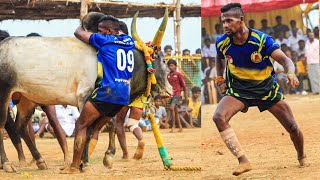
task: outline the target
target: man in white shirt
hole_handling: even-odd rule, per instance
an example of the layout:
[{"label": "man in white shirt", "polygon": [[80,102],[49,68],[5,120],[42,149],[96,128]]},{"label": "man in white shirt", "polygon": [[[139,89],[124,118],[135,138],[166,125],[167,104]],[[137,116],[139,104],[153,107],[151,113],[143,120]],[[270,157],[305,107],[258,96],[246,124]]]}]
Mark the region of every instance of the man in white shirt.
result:
[{"label": "man in white shirt", "polygon": [[71,136],[74,134],[75,124],[80,115],[80,114],[77,108],[73,106],[65,105],[55,105],[57,119],[58,119],[60,124],[64,131],[66,136],[70,137]]},{"label": "man in white shirt", "polygon": [[308,35],[309,40],[306,43],[306,47],[305,54],[308,66],[308,74],[310,81],[312,92],[313,94],[318,95],[320,91],[319,76],[319,40],[315,38],[315,36],[313,32],[309,32]]}]

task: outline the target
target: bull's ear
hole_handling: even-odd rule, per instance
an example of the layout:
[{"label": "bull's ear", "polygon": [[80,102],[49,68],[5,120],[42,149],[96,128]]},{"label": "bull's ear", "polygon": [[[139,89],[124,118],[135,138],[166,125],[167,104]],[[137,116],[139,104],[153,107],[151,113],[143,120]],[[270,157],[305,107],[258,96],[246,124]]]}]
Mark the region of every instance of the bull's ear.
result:
[{"label": "bull's ear", "polygon": [[133,18],[131,25],[131,35],[134,40],[135,41],[139,42],[143,42],[141,38],[139,36],[136,29],[136,20],[138,16],[139,12],[140,11],[137,11]]},{"label": "bull's ear", "polygon": [[151,45],[159,47],[161,46],[162,41],[164,33],[165,32],[168,20],[168,7],[166,7],[165,12],[161,25],[160,25],[156,34],[154,37],[152,42]]}]

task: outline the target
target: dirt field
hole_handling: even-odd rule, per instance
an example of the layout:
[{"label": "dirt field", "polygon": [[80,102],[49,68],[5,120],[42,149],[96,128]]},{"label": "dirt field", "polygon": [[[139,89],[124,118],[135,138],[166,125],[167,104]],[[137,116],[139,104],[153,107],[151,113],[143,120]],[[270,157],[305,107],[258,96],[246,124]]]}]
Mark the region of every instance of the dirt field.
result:
[{"label": "dirt field", "polygon": [[[118,179],[190,179],[201,179],[201,172],[187,171],[167,171],[163,170],[163,166],[156,145],[155,140],[151,131],[143,134],[146,140],[146,146],[144,158],[142,160],[136,161],[132,159],[128,160],[121,160],[122,152],[118,143],[116,144],[117,148],[113,169],[106,169],[102,163],[102,159],[107,148],[107,133],[100,134],[99,141],[90,161],[90,162],[95,170],[95,174],[67,175],[59,174],[59,167],[63,160],[63,155],[56,139],[50,138],[36,139],[37,145],[48,166],[49,170],[37,170],[37,167],[34,163],[31,167],[25,168],[19,168],[17,173],[10,174],[6,173],[2,170],[0,172],[0,179],[26,179],[27,177],[22,175],[28,173],[31,179],[78,179]],[[200,149],[201,134],[199,128],[195,129],[184,129],[184,133],[169,133],[169,130],[161,130],[162,136],[169,155],[172,159],[172,164],[179,166],[201,166]],[[18,163],[17,155],[15,149],[8,138],[5,142],[5,146],[8,157],[14,165]],[[130,159],[132,158],[136,147],[137,141],[131,133],[126,133]],[[28,151],[25,145],[24,146],[27,161],[31,161],[31,155]],[[68,138],[69,151],[71,152],[73,145],[73,138]]]},{"label": "dirt field", "polygon": [[228,150],[221,139],[219,134],[214,124],[211,119],[216,106],[208,105],[202,107],[202,119],[203,123],[202,134],[202,158],[203,172],[202,170],[203,179],[320,179],[320,157],[319,153],[320,143],[319,144],[320,134],[319,128],[320,122],[320,96],[311,95],[305,96],[295,96],[286,96],[287,101],[293,110],[294,115],[304,134],[305,142],[305,151],[311,164],[309,168],[298,168],[298,163],[294,147],[288,135],[285,130],[269,112],[260,113],[257,108],[250,108],[247,113],[238,113],[231,121],[231,125],[234,129],[241,144],[253,166],[253,170],[236,178],[232,173],[238,162]]}]

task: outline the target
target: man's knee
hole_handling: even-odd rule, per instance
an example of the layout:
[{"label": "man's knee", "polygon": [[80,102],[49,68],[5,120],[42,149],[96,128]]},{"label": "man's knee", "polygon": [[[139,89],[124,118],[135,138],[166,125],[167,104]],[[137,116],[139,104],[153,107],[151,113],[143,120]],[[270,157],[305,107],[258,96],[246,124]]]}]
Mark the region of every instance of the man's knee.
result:
[{"label": "man's knee", "polygon": [[139,128],[138,123],[139,125],[139,120],[133,119],[134,118],[130,118],[129,117],[127,126],[129,129],[131,133],[132,131],[133,133],[134,129]]},{"label": "man's knee", "polygon": [[219,112],[215,112],[217,113],[214,113],[213,120],[214,121],[216,125],[221,125],[225,123],[226,123],[225,120],[224,116],[220,113]]},{"label": "man's knee", "polygon": [[288,130],[287,130],[290,135],[299,136],[300,132],[300,130],[297,124],[295,123],[291,123]]}]

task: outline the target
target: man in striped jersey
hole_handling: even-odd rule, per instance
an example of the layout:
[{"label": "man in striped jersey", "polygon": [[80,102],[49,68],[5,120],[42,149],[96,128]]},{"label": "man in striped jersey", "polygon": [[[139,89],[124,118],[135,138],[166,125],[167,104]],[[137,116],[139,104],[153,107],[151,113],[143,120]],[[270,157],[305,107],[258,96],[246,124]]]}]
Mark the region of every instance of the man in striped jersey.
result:
[{"label": "man in striped jersey", "polygon": [[[251,166],[242,149],[233,129],[229,124],[231,118],[240,111],[245,112],[252,106],[257,106],[261,112],[267,110],[273,114],[288,132],[295,147],[300,166],[308,166],[303,145],[303,135],[296,122],[289,106],[284,100],[284,96],[279,90],[279,86],[276,80],[272,64],[271,58],[280,63],[284,68],[287,75],[287,83],[294,87],[298,86],[299,82],[295,74],[295,67],[291,60],[280,50],[279,45],[275,43],[271,36],[257,30],[246,27],[244,19],[244,14],[239,3],[231,3],[221,8],[221,20],[225,33],[217,38],[216,45],[217,52],[216,65],[217,73],[216,84],[225,95],[219,103],[214,114],[213,119],[218,129],[223,140],[228,148],[239,161],[239,165],[233,173],[236,176],[251,170]],[[224,66],[226,63],[226,75],[223,79]]]}]

